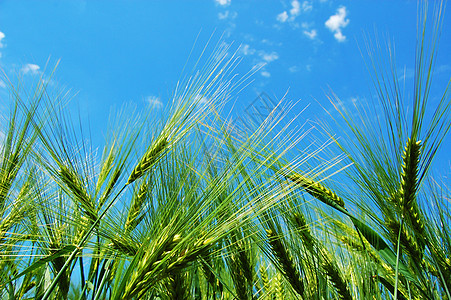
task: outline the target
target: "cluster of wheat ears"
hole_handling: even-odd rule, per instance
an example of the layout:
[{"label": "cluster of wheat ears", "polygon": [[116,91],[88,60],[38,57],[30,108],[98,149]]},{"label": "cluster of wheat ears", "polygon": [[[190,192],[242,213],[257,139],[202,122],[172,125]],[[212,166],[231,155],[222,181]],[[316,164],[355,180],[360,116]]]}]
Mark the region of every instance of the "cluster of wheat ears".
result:
[{"label": "cluster of wheat ears", "polygon": [[[326,123],[297,127],[294,119],[289,119],[290,106],[280,103],[263,122],[239,128],[223,117],[223,105],[247,80],[249,73],[237,80],[233,73],[239,60],[226,44],[220,42],[211,54],[194,67],[201,67],[175,89],[171,108],[161,120],[143,112],[118,116],[98,156],[66,108],[67,94],[49,89],[49,77],[42,78],[31,88],[9,82],[11,112],[4,123],[0,149],[0,299],[373,299],[451,299],[451,238],[450,193],[431,166],[435,155],[450,127],[450,101],[446,88],[441,98],[430,105],[431,80],[442,19],[442,6],[437,7],[430,23],[423,3],[419,15],[414,90],[407,101],[393,61],[384,62],[393,53],[371,52],[378,46],[368,43],[370,58],[367,62],[374,79],[380,116],[366,113],[365,107],[345,110],[333,93],[330,98],[343,118],[334,120],[334,133]],[[324,132],[324,142],[318,137],[311,139],[315,132]]]}]

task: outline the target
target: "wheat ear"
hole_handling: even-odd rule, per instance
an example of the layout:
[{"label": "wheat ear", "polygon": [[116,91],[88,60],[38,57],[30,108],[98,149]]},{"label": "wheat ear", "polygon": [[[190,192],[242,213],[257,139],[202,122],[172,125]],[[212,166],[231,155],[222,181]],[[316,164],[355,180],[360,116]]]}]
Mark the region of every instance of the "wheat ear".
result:
[{"label": "wheat ear", "polygon": [[128,177],[127,185],[130,184],[142,176],[155,164],[157,160],[161,155],[167,147],[169,143],[168,137],[160,137],[157,141],[144,155],[140,161],[133,170],[129,178]]},{"label": "wheat ear", "polygon": [[[386,222],[386,225],[392,235],[392,240],[393,238],[395,242],[398,238],[399,235],[401,244],[411,259],[416,263],[421,263],[423,256],[423,249],[421,249],[413,236],[409,232],[406,228],[406,226],[401,227],[400,223],[394,220],[389,220],[391,221]],[[401,229],[401,235],[399,232]]]},{"label": "wheat ear", "polygon": [[252,265],[249,250],[244,246],[242,241],[238,241],[230,246],[230,254],[228,259],[230,272],[236,289],[236,296],[240,299],[252,299],[252,291],[254,275],[251,265]]},{"label": "wheat ear", "polygon": [[312,236],[303,214],[296,212],[291,215],[290,215],[289,219],[294,226],[295,226],[297,230],[296,231],[300,236],[302,240],[306,245],[308,249],[311,253],[313,253],[313,249],[315,242],[315,240],[313,236]]},{"label": "wheat ear", "polygon": [[142,207],[145,201],[146,201],[148,189],[149,187],[148,180],[143,180],[138,190],[138,192],[133,195],[132,202],[128,213],[126,222],[125,227],[127,231],[131,231],[132,230],[138,225],[140,220],[139,216],[142,212]]},{"label": "wheat ear", "polygon": [[71,170],[67,166],[61,165],[59,173],[60,173],[60,177],[63,182],[75,197],[82,209],[85,214],[87,215],[91,222],[95,222],[97,219],[97,212],[91,198],[86,191],[86,190],[79,177]]},{"label": "wheat ear", "polygon": [[304,292],[304,283],[303,283],[299,272],[295,265],[293,259],[288,250],[283,244],[280,238],[273,229],[266,229],[271,251],[281,266],[281,272],[297,293],[302,296]]},{"label": "wheat ear", "polygon": [[409,138],[403,153],[403,161],[401,175],[401,185],[400,190],[401,200],[401,207],[404,217],[410,216],[413,226],[423,231],[424,225],[419,218],[418,208],[416,204],[416,195],[418,187],[418,167],[420,155],[421,141],[416,142]]},{"label": "wheat ear", "polygon": [[269,295],[271,292],[271,286],[269,280],[268,274],[265,266],[262,261],[262,264],[260,265],[259,272],[261,277],[262,287],[265,293],[265,295]]},{"label": "wheat ear", "polygon": [[177,244],[180,243],[181,239],[180,235],[174,235],[173,239],[167,242],[163,242],[161,247],[155,248],[145,254],[143,258],[138,265],[136,270],[126,287],[125,292],[121,299],[129,299],[138,296],[138,298],[144,295],[147,290],[160,280],[167,277],[173,272],[178,272],[189,264],[197,260],[198,257],[206,253],[213,243],[213,239],[205,239],[197,241],[192,247],[186,247],[179,252],[174,249]]},{"label": "wheat ear", "polygon": [[327,188],[321,184],[310,179],[300,174],[294,173],[295,174],[288,175],[287,178],[304,189],[311,195],[326,204],[335,207],[333,206],[337,205],[342,208],[346,208],[343,199],[341,198],[331,190]]},{"label": "wheat ear", "polygon": [[111,242],[108,246],[122,253],[131,256],[135,256],[138,251],[138,246],[126,240],[123,237],[119,236],[112,239],[111,238]]},{"label": "wheat ear", "polygon": [[187,274],[183,272],[173,272],[168,276],[166,286],[167,284],[167,288],[169,299],[185,300],[190,299],[188,293],[187,293],[189,289],[188,287],[187,280],[188,282]]},{"label": "wheat ear", "polygon": [[401,195],[400,200],[400,204],[403,217],[407,219],[409,224],[411,225],[418,243],[419,249],[424,249],[424,241],[425,231],[423,219],[416,200],[416,196],[418,188],[418,167],[421,151],[421,141],[417,141],[409,138],[406,145],[403,155],[403,162],[401,174],[401,185],[399,194]]},{"label": "wheat ear", "polygon": [[336,264],[325,251],[321,251],[322,253],[321,260],[321,264],[324,270],[332,283],[335,287],[337,291],[339,298],[345,300],[352,300],[352,298],[348,288],[347,283],[343,277]]},{"label": "wheat ear", "polygon": [[277,273],[277,275],[273,278],[275,294],[275,299],[278,300],[284,300],[285,298],[285,290],[284,290],[282,282],[283,278],[281,273]]}]

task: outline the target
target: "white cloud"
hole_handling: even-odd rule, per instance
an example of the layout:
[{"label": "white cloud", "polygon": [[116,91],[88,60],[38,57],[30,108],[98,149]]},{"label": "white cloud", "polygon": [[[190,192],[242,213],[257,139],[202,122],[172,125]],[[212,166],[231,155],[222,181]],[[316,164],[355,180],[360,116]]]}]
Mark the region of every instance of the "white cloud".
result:
[{"label": "white cloud", "polygon": [[229,11],[225,11],[227,12],[221,13],[222,12],[218,13],[218,17],[220,20],[227,19],[227,18],[229,15]]},{"label": "white cloud", "polygon": [[347,11],[346,12],[346,7],[340,7],[335,15],[333,15],[326,21],[325,25],[332,31],[336,31],[347,26],[349,22],[349,19],[346,19]]},{"label": "white cloud", "polygon": [[263,77],[269,78],[271,75],[268,71],[262,71],[261,74]]},{"label": "white cloud", "polygon": [[238,15],[237,12],[231,12],[228,10],[222,13],[218,13],[218,19],[222,20],[229,19],[235,19],[237,16]]},{"label": "white cloud", "polygon": [[315,39],[317,35],[317,30],[313,29],[309,31],[305,30],[303,32],[307,37],[311,39]]},{"label": "white cloud", "polygon": [[151,108],[160,109],[163,107],[163,104],[160,98],[161,97],[153,96],[148,96],[146,99],[146,101],[149,105]]},{"label": "white cloud", "polygon": [[292,22],[296,19],[297,15],[298,17],[301,12],[307,12],[312,11],[313,7],[310,1],[304,1],[301,6],[301,3],[297,0],[293,0],[291,3],[291,8],[287,14],[287,11],[283,11],[282,13],[278,14],[276,18],[279,22],[283,23],[287,21]]},{"label": "white cloud", "polygon": [[4,81],[0,79],[0,88],[6,88],[6,85]]},{"label": "white cloud", "polygon": [[295,66],[292,66],[288,68],[289,72],[294,73],[299,71],[299,67]]},{"label": "white cloud", "polygon": [[283,12],[277,15],[277,19],[276,17],[277,21],[278,21],[283,23],[287,21],[289,17],[286,11]]},{"label": "white cloud", "polygon": [[346,40],[346,36],[343,35],[341,31],[337,31],[334,35],[335,39],[340,42],[342,42]]},{"label": "white cloud", "polygon": [[438,67],[436,72],[438,73],[447,72],[451,70],[451,66],[449,65],[441,65]]},{"label": "white cloud", "polygon": [[243,44],[240,49],[244,56],[245,55],[251,55],[255,54],[256,50],[250,47],[251,46],[247,44]]},{"label": "white cloud", "polygon": [[350,20],[346,18],[347,14],[346,7],[342,6],[342,7],[338,8],[336,14],[329,17],[329,19],[325,22],[325,26],[331,31],[334,32],[334,37],[340,42],[344,42],[346,38],[347,37],[343,35],[342,30],[345,27],[349,24]]},{"label": "white cloud", "polygon": [[310,1],[304,1],[302,4],[302,11],[305,12],[311,11],[313,8],[313,7]]},{"label": "white cloud", "polygon": [[40,67],[38,65],[34,64],[27,64],[22,67],[21,72],[24,74],[30,74],[35,75],[39,73]]},{"label": "white cloud", "polygon": [[3,45],[2,40],[5,38],[5,34],[4,33],[0,31],[0,48],[3,48],[4,47],[4,43]]},{"label": "white cloud", "polygon": [[280,57],[279,56],[276,52],[267,53],[263,51],[260,51],[259,55],[264,61],[268,63],[276,60]]},{"label": "white cloud", "polygon": [[215,0],[216,3],[222,6],[225,6],[230,5],[231,1],[232,0]]},{"label": "white cloud", "polygon": [[299,15],[301,6],[300,5],[299,1],[295,0],[293,0],[291,4],[292,6],[291,10],[290,8],[290,13],[293,18]]}]

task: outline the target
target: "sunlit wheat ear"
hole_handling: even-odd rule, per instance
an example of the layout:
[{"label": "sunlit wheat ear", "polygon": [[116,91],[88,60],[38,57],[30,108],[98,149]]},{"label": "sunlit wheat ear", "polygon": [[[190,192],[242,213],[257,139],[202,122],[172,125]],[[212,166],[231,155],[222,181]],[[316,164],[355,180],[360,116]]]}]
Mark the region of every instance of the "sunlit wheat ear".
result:
[{"label": "sunlit wheat ear", "polygon": [[11,204],[11,209],[7,215],[3,211],[0,221],[0,245],[3,244],[4,240],[7,235],[10,228],[16,224],[20,223],[25,216],[27,212],[30,208],[28,204],[24,203],[24,199],[30,191],[30,184],[27,180],[24,184],[18,194],[16,202]]},{"label": "sunlit wheat ear", "polygon": [[280,270],[286,279],[297,293],[302,296],[304,292],[304,284],[302,280],[299,272],[294,262],[292,257],[289,252],[283,244],[279,236],[271,229],[267,229],[266,231],[271,251],[277,260],[281,267],[281,270]]},{"label": "sunlit wheat ear", "polygon": [[321,264],[325,272],[336,289],[340,299],[348,300],[352,300],[352,298],[348,288],[348,284],[339,270],[334,260],[332,260],[328,254],[324,251],[322,251],[322,260]]},{"label": "sunlit wheat ear", "polygon": [[157,160],[166,149],[169,144],[169,138],[166,136],[159,138],[157,142],[146,152],[140,161],[133,170],[127,182],[127,185],[135,181],[144,175],[146,171],[147,171],[155,164]]},{"label": "sunlit wheat ear", "polygon": [[110,196],[112,192],[114,187],[118,181],[120,176],[122,172],[122,169],[119,168],[115,170],[114,171],[103,194],[99,200],[98,205],[99,208],[101,208],[106,201]]},{"label": "sunlit wheat ear", "polygon": [[80,205],[83,211],[89,218],[91,222],[95,222],[97,218],[97,214],[94,203],[93,204],[91,198],[86,191],[85,187],[83,186],[82,182],[78,176],[66,166],[62,165],[60,168],[59,173],[60,177],[63,182],[74,196],[77,201]]},{"label": "sunlit wheat ear", "polygon": [[144,295],[149,288],[162,279],[166,278],[174,272],[178,272],[197,260],[199,256],[204,255],[212,245],[214,240],[210,238],[197,240],[197,242],[184,248],[178,247],[182,250],[175,251],[175,249],[181,241],[180,235],[174,235],[172,239],[165,242],[158,247],[154,247],[144,255],[143,259],[139,262],[137,267],[127,285],[122,299],[130,299],[136,296],[139,298]]},{"label": "sunlit wheat ear", "polygon": [[274,277],[272,281],[273,281],[275,294],[275,299],[277,300],[281,300],[285,299],[285,290],[283,287],[283,280],[282,275],[281,273],[277,273],[276,277],[275,275]]},{"label": "sunlit wheat ear", "polygon": [[287,178],[304,189],[311,195],[326,204],[333,206],[337,205],[345,209],[345,205],[343,200],[331,190],[327,188],[321,184],[314,181],[300,174],[295,173],[287,176]]},{"label": "sunlit wheat ear", "polygon": [[346,245],[350,248],[357,252],[361,253],[361,254],[369,257],[370,259],[381,267],[383,271],[391,275],[395,275],[393,269],[384,262],[381,258],[369,244],[365,247],[362,245],[362,241],[357,238],[352,238],[348,236],[344,235],[340,235],[338,238],[342,243]]},{"label": "sunlit wheat ear", "polygon": [[142,207],[147,197],[147,191],[149,187],[148,180],[143,180],[141,184],[137,193],[133,196],[131,205],[129,209],[125,226],[125,229],[129,231],[134,229],[138,224],[140,220],[139,216],[142,214]]},{"label": "sunlit wheat ear", "polygon": [[401,184],[400,193],[402,198],[401,207],[405,215],[412,205],[412,204],[416,199],[416,194],[418,186],[418,167],[420,156],[421,141],[416,141],[409,138],[406,145],[405,149],[403,153],[403,160],[401,176]]},{"label": "sunlit wheat ear", "polygon": [[166,284],[167,292],[169,299],[176,299],[185,300],[190,299],[188,294],[189,290],[187,274],[186,272],[173,272],[168,276]]},{"label": "sunlit wheat ear", "polygon": [[422,219],[422,215],[419,209],[416,198],[418,187],[418,166],[420,157],[421,145],[421,141],[416,141],[409,138],[406,145],[403,155],[403,162],[401,176],[400,196],[401,195],[400,203],[403,216],[409,221],[415,233],[416,239],[422,240],[425,233],[424,223]]},{"label": "sunlit wheat ear", "polygon": [[229,253],[228,257],[227,262],[229,266],[231,276],[235,286],[236,293],[237,299],[248,299],[252,298],[252,290],[254,282],[254,270],[252,262],[251,251],[249,245],[243,240],[239,240],[232,243],[229,248]]},{"label": "sunlit wheat ear", "polygon": [[[179,272],[190,264],[196,261],[199,255],[202,255],[211,246],[209,241],[207,240],[195,243],[192,248],[183,249],[178,255],[172,256],[171,251],[164,251],[163,256],[160,256],[159,259],[151,264],[149,271],[142,276],[142,280],[137,283],[136,286],[130,286],[131,290],[130,295],[137,295],[139,298],[144,295],[147,290],[155,283],[164,278],[167,278],[171,274]],[[125,299],[129,299],[128,296],[122,298]]]},{"label": "sunlit wheat ear", "polygon": [[[420,248],[414,237],[407,231],[405,226],[401,227],[400,223],[394,220],[389,220],[386,225],[393,237],[394,243],[400,236],[400,241],[407,253],[415,263],[421,263],[423,258],[423,250],[425,250]],[[399,230],[402,230],[400,235]]]},{"label": "sunlit wheat ear", "polygon": [[0,220],[0,245],[2,245],[4,241],[8,234],[8,231],[16,224],[20,223],[25,216],[28,209],[29,208],[21,203],[20,204],[14,205],[9,213]]},{"label": "sunlit wheat ear", "polygon": [[312,236],[303,214],[295,212],[291,215],[289,219],[292,224],[296,227],[296,233],[298,233],[301,237],[301,238],[306,245],[310,251],[313,251],[313,248],[315,241],[314,237]]},{"label": "sunlit wheat ear", "polygon": [[270,295],[272,291],[268,275],[266,268],[266,264],[265,264],[262,262],[259,269],[260,277],[261,275],[262,288],[264,291],[266,295]]},{"label": "sunlit wheat ear", "polygon": [[138,251],[138,246],[130,241],[130,240],[124,238],[120,236],[115,237],[117,238],[113,238],[112,237],[111,242],[108,246],[113,249],[118,251],[123,254],[130,256],[135,256]]}]

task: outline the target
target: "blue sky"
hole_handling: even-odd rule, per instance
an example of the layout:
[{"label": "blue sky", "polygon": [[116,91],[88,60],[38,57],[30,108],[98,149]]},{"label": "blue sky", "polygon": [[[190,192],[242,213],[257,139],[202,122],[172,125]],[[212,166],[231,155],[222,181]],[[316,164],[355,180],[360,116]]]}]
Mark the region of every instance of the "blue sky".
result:
[{"label": "blue sky", "polygon": [[[49,61],[48,69],[61,59],[54,79],[77,94],[73,101],[84,116],[89,116],[92,128],[105,128],[110,108],[131,102],[138,106],[152,103],[164,111],[196,39],[199,35],[193,56],[197,55],[210,37],[217,40],[222,34],[225,43],[233,43],[232,49],[237,49],[242,61],[236,71],[243,74],[256,65],[263,66],[253,77],[252,83],[234,99],[237,109],[244,108],[261,92],[265,92],[276,100],[282,98],[288,90],[287,100],[300,101],[301,106],[310,105],[306,115],[319,118],[328,117],[319,104],[330,109],[326,95],[331,88],[345,104],[355,101],[367,101],[371,96],[371,82],[358,46],[364,49],[365,36],[374,40],[374,32],[395,42],[398,70],[409,81],[413,80],[416,33],[417,1],[364,1],[327,0],[305,1],[301,0],[249,1],[240,0],[142,1],[18,1],[0,0],[0,66],[9,74],[20,74],[24,79],[39,76]],[[451,52],[451,17],[445,16],[436,72],[438,91],[431,96],[437,98],[451,76],[451,63],[446,54]],[[0,81],[0,95],[5,96],[5,83]],[[444,146],[451,150],[449,138]]]}]

